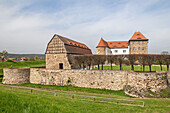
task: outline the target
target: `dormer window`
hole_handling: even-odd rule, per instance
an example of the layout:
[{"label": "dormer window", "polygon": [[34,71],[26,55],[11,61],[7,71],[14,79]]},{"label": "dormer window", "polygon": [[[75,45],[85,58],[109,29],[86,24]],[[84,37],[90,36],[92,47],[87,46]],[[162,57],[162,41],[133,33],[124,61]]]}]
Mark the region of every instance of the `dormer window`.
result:
[{"label": "dormer window", "polygon": [[139,39],[141,39],[141,37],[136,38]]},{"label": "dormer window", "polygon": [[138,37],[140,34],[137,34]]},{"label": "dormer window", "polygon": [[74,45],[72,43],[69,44]]},{"label": "dormer window", "polygon": [[75,43],[74,46],[77,46]]}]

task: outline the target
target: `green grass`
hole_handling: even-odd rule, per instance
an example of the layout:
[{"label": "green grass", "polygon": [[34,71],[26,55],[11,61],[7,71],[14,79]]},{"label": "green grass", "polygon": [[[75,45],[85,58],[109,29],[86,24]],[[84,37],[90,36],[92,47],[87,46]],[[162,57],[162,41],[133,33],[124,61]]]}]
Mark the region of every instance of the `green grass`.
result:
[{"label": "green grass", "polygon": [[116,91],[104,89],[98,89],[90,88],[86,88],[71,86],[63,86],[49,85],[34,84],[30,83],[26,83],[24,84],[20,84],[15,86],[23,86],[37,88],[41,88],[53,90],[58,90],[67,91],[71,91],[78,92],[76,91],[81,92],[91,93],[106,94],[112,94],[121,96],[125,96],[130,97],[126,95],[125,94],[123,90]]},{"label": "green grass", "polygon": [[40,67],[45,66],[45,61],[44,60],[42,61],[18,61],[14,62],[12,61],[0,62],[0,75],[3,75],[3,68],[11,68],[11,64],[13,67],[13,68],[20,67]]},{"label": "green grass", "polygon": [[[142,72],[143,70],[142,66],[134,66],[134,71],[138,72]],[[158,71],[162,71],[161,70],[160,66],[152,66],[152,72]],[[131,70],[131,66],[122,66],[122,70],[125,70],[130,71]],[[104,65],[103,70],[111,70],[111,66],[105,66]],[[120,66],[114,66],[113,65],[112,70],[120,70]],[[145,72],[149,72],[149,66],[145,66]],[[163,71],[167,71],[167,67],[165,66],[163,66]],[[94,70],[97,70],[99,68],[94,68]],[[100,69],[101,71],[101,66]]]},{"label": "green grass", "polygon": [[[166,99],[138,99],[134,98],[132,99],[144,101],[145,103],[145,107],[122,103],[116,104],[115,102],[99,101],[93,101],[88,99],[84,99],[76,98],[72,99],[71,96],[64,95],[60,95],[54,96],[53,94],[35,91],[32,92],[34,93],[30,93],[30,90],[18,89],[14,88],[11,92],[9,87],[0,86],[0,95],[1,99],[0,104],[0,112],[9,113],[52,113],[56,112],[63,113],[91,113],[118,113],[123,112],[130,113],[134,112],[149,113],[168,113],[170,110],[170,100]],[[129,97],[125,97],[123,98],[129,99]],[[109,97],[113,95],[107,95]]]}]

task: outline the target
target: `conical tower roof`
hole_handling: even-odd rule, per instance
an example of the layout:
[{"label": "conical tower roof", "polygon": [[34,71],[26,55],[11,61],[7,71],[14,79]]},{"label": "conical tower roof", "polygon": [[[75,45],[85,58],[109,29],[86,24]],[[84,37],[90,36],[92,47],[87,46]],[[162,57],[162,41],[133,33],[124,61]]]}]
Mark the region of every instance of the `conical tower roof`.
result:
[{"label": "conical tower roof", "polygon": [[103,39],[102,37],[97,47],[108,47],[108,45],[106,41],[104,40]]}]

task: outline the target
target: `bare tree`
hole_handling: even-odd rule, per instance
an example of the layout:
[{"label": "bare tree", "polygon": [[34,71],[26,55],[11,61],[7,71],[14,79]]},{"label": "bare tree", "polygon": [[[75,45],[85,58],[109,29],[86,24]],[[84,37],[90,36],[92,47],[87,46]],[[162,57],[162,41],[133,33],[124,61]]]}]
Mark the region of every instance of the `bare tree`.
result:
[{"label": "bare tree", "polygon": [[139,61],[143,67],[143,72],[145,72],[146,59],[146,55],[142,54],[143,55],[139,55],[138,60],[139,58]]},{"label": "bare tree", "polygon": [[116,55],[117,61],[118,61],[120,66],[120,70],[122,70],[122,65],[125,59],[125,55]]},{"label": "bare tree", "polygon": [[155,58],[156,62],[160,65],[161,71],[163,70],[162,67],[162,66],[164,62],[164,55],[156,55]]},{"label": "bare tree", "polygon": [[155,55],[151,55],[148,54],[146,55],[145,56],[146,63],[149,65],[149,69],[151,73],[151,71],[152,65],[155,59]]},{"label": "bare tree", "polygon": [[131,65],[131,70],[135,71],[134,70],[134,65],[137,60],[139,57],[135,54],[130,54],[126,57],[128,57],[129,62]]},{"label": "bare tree", "polygon": [[107,59],[108,61],[111,65],[111,71],[113,69],[112,65],[116,60],[116,59],[115,55],[107,55]]},{"label": "bare tree", "polygon": [[165,65],[167,65],[167,71],[169,71],[169,67],[170,59],[170,55],[163,55],[164,59]]}]

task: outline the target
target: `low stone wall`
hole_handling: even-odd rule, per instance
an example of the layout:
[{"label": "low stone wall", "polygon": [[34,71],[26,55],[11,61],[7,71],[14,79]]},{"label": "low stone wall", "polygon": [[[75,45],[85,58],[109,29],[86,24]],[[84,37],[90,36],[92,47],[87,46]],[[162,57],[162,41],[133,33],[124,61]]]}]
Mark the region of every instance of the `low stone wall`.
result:
[{"label": "low stone wall", "polygon": [[4,68],[3,71],[4,71],[3,84],[18,84],[29,83],[30,81],[30,68]]},{"label": "low stone wall", "polygon": [[127,71],[110,71],[104,70],[106,71],[90,70],[53,70],[47,69],[31,68],[30,73],[30,82],[33,83],[37,84],[54,85],[69,85],[69,84],[74,86],[90,88],[111,89],[109,90],[121,90],[126,84],[127,75]]},{"label": "low stone wall", "polygon": [[140,97],[144,97],[146,96],[148,92],[158,92],[162,89],[163,89],[167,88],[168,84],[167,86],[168,81],[167,76],[168,72],[147,73],[139,73],[131,71],[123,71],[103,70],[54,70],[42,68],[20,68],[18,69],[4,69],[4,74],[3,83],[6,84],[17,84],[28,83],[28,82],[36,84],[53,85],[70,85],[79,87],[94,88],[104,89],[115,90],[120,90],[124,89],[126,94],[133,96]]},{"label": "low stone wall", "polygon": [[[151,73],[140,73],[129,71],[121,71],[101,70],[51,70],[35,68],[31,68],[30,73],[31,73],[30,78],[30,82],[33,83],[37,84],[54,85],[66,85],[70,84],[74,86],[92,88],[108,89],[113,90],[120,90],[128,87],[135,88],[137,92],[141,93],[141,91],[149,90],[153,92],[159,92],[161,88],[162,89],[165,89],[167,86],[167,80],[166,76],[167,72]],[[130,93],[129,88],[126,92],[126,93]]]}]

